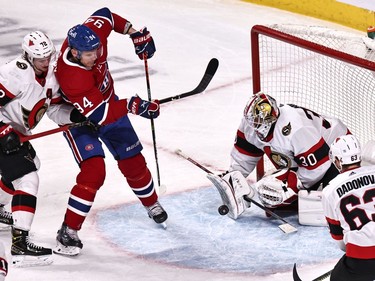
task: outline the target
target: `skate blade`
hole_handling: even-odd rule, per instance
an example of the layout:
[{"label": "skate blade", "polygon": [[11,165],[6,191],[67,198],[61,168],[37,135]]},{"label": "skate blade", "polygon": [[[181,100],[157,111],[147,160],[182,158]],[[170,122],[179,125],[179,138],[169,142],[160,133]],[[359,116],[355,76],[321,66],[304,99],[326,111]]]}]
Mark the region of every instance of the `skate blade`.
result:
[{"label": "skate blade", "polygon": [[53,263],[53,260],[52,255],[35,256],[25,255],[13,255],[12,258],[12,263],[14,267],[19,267],[17,268],[25,267],[42,266],[49,265]]},{"label": "skate blade", "polygon": [[70,256],[77,256],[79,253],[80,255],[81,248],[73,246],[65,246],[58,242],[57,241],[57,246],[53,249],[53,253],[61,255]]},{"label": "skate blade", "polygon": [[166,222],[163,222],[159,224],[163,229],[167,229],[167,225]]}]

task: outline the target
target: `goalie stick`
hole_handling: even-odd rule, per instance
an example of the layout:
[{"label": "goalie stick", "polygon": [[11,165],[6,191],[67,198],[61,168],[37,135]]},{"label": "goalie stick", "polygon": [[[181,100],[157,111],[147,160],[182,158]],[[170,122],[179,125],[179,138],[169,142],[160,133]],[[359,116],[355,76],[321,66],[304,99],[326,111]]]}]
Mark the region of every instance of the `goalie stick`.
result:
[{"label": "goalie stick", "polygon": [[[318,277],[312,280],[313,281],[321,281],[325,280],[330,277],[332,270],[329,271]],[[297,264],[294,264],[293,271],[293,280],[296,281],[302,281],[299,276],[297,272],[296,265]]]},{"label": "goalie stick", "polygon": [[[285,233],[289,233],[296,232],[298,228],[296,228],[289,223],[284,219],[261,204],[251,198],[244,196],[245,200],[252,203],[266,212],[273,217],[282,221],[285,224],[280,225],[279,228]],[[181,157],[187,160],[202,170],[209,174],[213,174],[211,171],[196,161],[183,153],[180,149],[178,149],[174,152]]]},{"label": "goalie stick", "polygon": [[[211,81],[216,72],[218,68],[219,63],[216,58],[212,58],[209,63],[203,76],[200,82],[195,89],[191,91],[169,97],[159,100],[160,104],[162,104],[183,98],[201,93],[205,90]],[[35,134],[21,137],[21,142],[25,142],[34,139],[46,136],[60,132],[66,131],[72,128],[82,126],[82,123],[76,123],[72,124],[68,124],[60,127]]]}]

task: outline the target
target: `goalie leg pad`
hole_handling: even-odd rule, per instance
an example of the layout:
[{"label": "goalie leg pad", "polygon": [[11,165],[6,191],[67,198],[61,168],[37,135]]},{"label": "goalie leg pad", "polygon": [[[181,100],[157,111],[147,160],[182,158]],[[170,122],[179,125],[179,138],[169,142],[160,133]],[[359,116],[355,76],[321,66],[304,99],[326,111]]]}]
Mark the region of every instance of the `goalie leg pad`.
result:
[{"label": "goalie leg pad", "polygon": [[214,184],[218,191],[221,197],[223,204],[227,206],[229,210],[228,215],[231,218],[235,220],[250,206],[250,202],[248,202],[242,197],[247,194],[250,198],[254,196],[254,190],[247,184],[246,180],[241,173],[237,171],[233,171],[228,173],[222,177],[212,174],[207,174],[207,178]]},{"label": "goalie leg pad", "polygon": [[312,191],[308,192],[307,190],[302,190],[298,192],[298,212],[299,222],[301,225],[316,226],[327,226],[327,222],[324,215],[322,201],[322,191]]}]

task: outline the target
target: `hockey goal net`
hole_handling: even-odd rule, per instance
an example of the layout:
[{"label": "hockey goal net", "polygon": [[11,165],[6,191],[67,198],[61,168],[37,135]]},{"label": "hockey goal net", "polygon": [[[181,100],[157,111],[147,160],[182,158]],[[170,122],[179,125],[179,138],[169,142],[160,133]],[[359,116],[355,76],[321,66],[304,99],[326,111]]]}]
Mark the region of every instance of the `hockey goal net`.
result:
[{"label": "hockey goal net", "polygon": [[[257,93],[261,90],[275,98],[280,103],[291,103],[308,108],[321,114],[339,117],[359,139],[363,145],[370,140],[375,140],[375,40],[371,39],[366,36],[354,33],[334,30],[324,27],[313,26],[275,25],[266,26],[256,25],[251,29],[251,40],[253,83],[253,92]],[[258,165],[257,176],[259,178],[272,167],[266,160]]]}]

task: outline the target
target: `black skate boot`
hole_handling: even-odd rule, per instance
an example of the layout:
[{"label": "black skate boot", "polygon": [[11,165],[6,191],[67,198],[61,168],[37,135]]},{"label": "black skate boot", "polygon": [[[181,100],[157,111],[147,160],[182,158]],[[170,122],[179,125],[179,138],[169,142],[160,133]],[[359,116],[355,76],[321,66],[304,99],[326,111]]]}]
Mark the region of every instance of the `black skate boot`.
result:
[{"label": "black skate boot", "polygon": [[0,203],[0,223],[0,228],[9,228],[9,226],[13,225],[13,221],[12,214],[9,212],[5,210],[4,205],[1,205]]},{"label": "black skate boot", "polygon": [[60,229],[61,230],[58,230],[56,239],[57,241],[57,245],[53,252],[57,254],[72,256],[78,255],[83,247],[83,245],[81,241],[78,236],[77,230],[72,229],[67,226],[67,225],[63,223]]},{"label": "black skate boot", "polygon": [[165,221],[167,220],[168,216],[166,212],[157,200],[153,205],[145,207],[147,209],[149,217],[153,219],[157,224],[162,224],[166,229],[166,225]]},{"label": "black skate boot", "polygon": [[41,247],[34,244],[29,240],[29,232],[12,227],[12,244],[11,248],[12,262],[14,266],[18,267],[22,267],[43,265],[47,265],[53,263],[52,256],[52,250],[48,248]]}]

